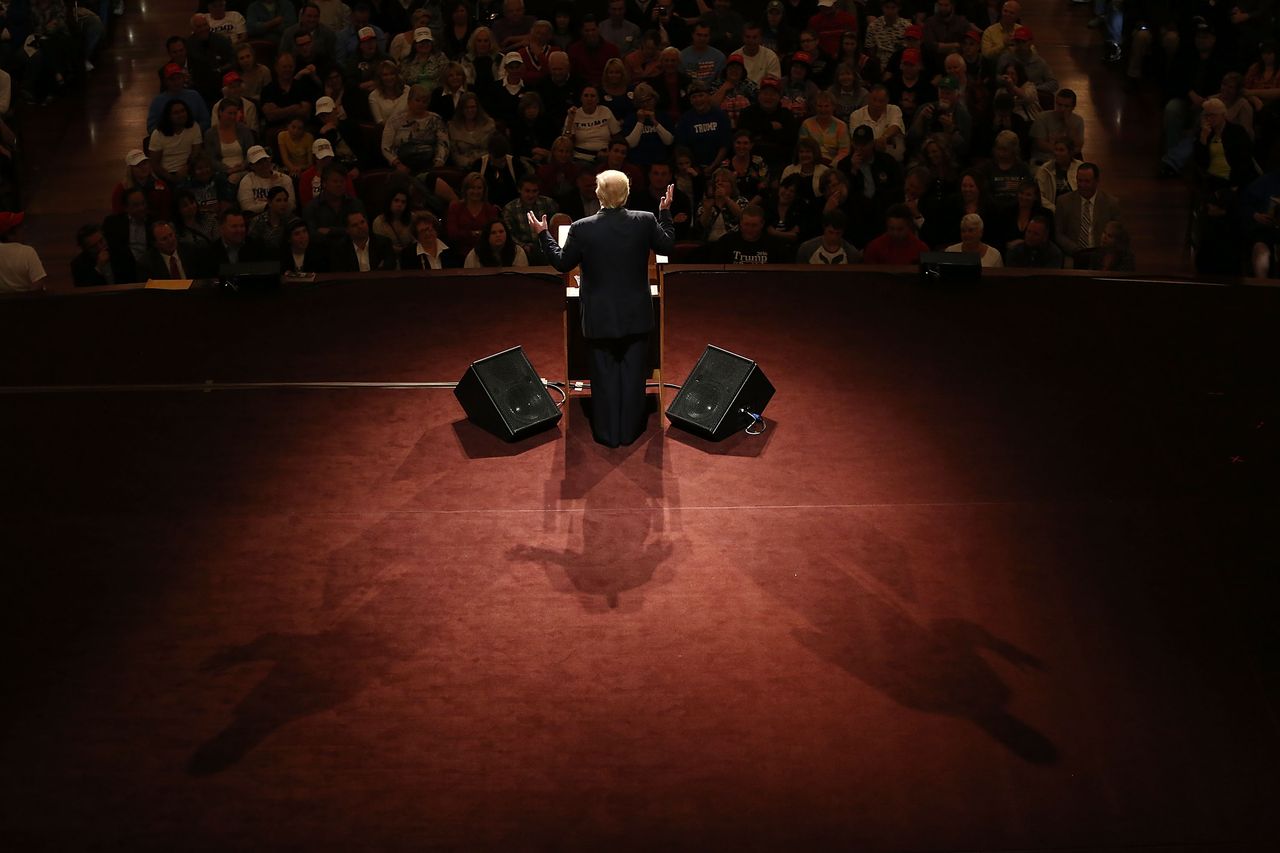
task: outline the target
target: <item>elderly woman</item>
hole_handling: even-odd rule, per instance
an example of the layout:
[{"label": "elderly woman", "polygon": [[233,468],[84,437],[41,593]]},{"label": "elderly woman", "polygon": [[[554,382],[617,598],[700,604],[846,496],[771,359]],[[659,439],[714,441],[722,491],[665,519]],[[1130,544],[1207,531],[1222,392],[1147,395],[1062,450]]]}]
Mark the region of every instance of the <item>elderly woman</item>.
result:
[{"label": "elderly woman", "polygon": [[502,78],[501,66],[503,55],[496,45],[492,32],[488,27],[481,26],[474,30],[468,43],[467,51],[461,61],[467,73],[468,82],[475,86],[478,91],[485,91]]},{"label": "elderly woman", "polygon": [[401,252],[400,265],[401,270],[418,270],[444,269],[460,267],[462,262],[451,247],[439,238],[440,223],[434,214],[427,211],[418,211],[413,216],[411,225],[414,235],[414,240]]},{"label": "elderly woman", "polygon": [[427,89],[420,85],[410,87],[405,110],[392,116],[386,123],[383,130],[381,150],[389,165],[404,174],[416,174],[444,167],[448,161],[449,147],[447,128],[439,116],[428,110],[430,95]]},{"label": "elderly woman", "polygon": [[984,226],[982,217],[975,213],[968,213],[961,218],[960,225],[961,242],[946,247],[946,252],[959,252],[978,256],[983,267],[1003,267],[1003,260],[999,251],[982,241]]},{"label": "elderly woman", "polygon": [[248,149],[254,145],[254,135],[239,119],[241,112],[241,101],[237,98],[224,98],[218,105],[215,124],[204,135],[204,149],[210,156],[218,176],[235,186],[248,170],[247,155]]},{"label": "elderly woman", "polygon": [[1254,161],[1252,141],[1245,129],[1228,121],[1226,104],[1220,98],[1212,97],[1205,100],[1202,106],[1201,122],[1196,134],[1193,149],[1195,161],[1212,189],[1226,188],[1239,189],[1258,177],[1257,167]]},{"label": "elderly woman", "polygon": [[450,156],[450,162],[453,167],[465,171],[473,170],[476,164],[487,152],[489,141],[496,129],[495,122],[484,111],[475,93],[464,92],[458,102],[456,111],[448,125]]},{"label": "elderly woman", "polygon": [[371,116],[374,123],[383,124],[394,114],[403,111],[408,99],[408,89],[400,74],[399,68],[393,61],[384,61],[378,66],[376,76],[377,84],[368,97]]}]

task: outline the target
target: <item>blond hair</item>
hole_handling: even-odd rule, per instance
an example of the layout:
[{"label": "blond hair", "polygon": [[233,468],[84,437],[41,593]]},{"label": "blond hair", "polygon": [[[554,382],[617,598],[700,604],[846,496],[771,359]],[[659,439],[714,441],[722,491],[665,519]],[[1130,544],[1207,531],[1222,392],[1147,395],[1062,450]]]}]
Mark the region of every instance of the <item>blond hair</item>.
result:
[{"label": "blond hair", "polygon": [[596,176],[596,194],[602,208],[621,208],[627,201],[629,194],[629,180],[624,173],[616,170],[604,170]]}]

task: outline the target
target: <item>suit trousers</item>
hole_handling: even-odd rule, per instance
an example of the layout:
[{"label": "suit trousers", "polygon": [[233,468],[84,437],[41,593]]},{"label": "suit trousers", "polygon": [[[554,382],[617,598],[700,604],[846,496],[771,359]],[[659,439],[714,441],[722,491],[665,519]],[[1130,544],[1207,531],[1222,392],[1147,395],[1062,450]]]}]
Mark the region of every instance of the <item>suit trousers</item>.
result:
[{"label": "suit trousers", "polygon": [[592,428],[596,442],[612,447],[631,444],[644,432],[647,424],[646,382],[649,372],[648,333],[619,338],[588,339],[592,404]]}]

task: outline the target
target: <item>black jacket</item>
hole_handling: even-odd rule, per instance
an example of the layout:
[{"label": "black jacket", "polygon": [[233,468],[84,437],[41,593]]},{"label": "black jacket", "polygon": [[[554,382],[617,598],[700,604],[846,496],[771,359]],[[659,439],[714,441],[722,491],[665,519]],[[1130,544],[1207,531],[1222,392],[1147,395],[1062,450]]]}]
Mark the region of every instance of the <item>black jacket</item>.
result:
[{"label": "black jacket", "polygon": [[[422,256],[417,253],[418,244],[415,242],[405,247],[400,256],[400,270],[424,270],[428,269]],[[446,249],[439,254],[439,259],[443,269],[461,268],[464,260],[458,256],[456,251],[451,247]]]},{"label": "black jacket", "polygon": [[[392,242],[382,235],[370,233],[369,240],[370,271],[396,270],[397,258]],[[332,272],[359,272],[359,266],[354,246],[349,238],[344,237],[333,244],[330,257],[330,268]]]},{"label": "black jacket", "polygon": [[[104,218],[102,225],[103,235],[107,241],[118,275],[124,275],[123,279],[117,278],[117,283],[124,283],[142,281],[145,277],[130,249],[129,242],[129,221],[126,213],[111,214]],[[145,226],[148,248],[152,243],[152,226],[155,220],[148,216]]]}]

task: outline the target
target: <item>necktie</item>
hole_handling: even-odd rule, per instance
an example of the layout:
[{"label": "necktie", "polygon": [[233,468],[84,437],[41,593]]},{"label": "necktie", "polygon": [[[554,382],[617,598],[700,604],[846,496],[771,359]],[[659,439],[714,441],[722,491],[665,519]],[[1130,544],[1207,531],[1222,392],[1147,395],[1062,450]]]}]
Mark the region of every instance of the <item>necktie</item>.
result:
[{"label": "necktie", "polygon": [[172,279],[177,280],[181,278],[178,262],[176,255],[170,255],[169,264],[169,272]]},{"label": "necktie", "polygon": [[1080,230],[1079,243],[1082,248],[1091,248],[1092,244],[1091,234],[1092,226],[1092,199],[1084,199],[1082,203],[1080,222]]}]

